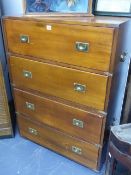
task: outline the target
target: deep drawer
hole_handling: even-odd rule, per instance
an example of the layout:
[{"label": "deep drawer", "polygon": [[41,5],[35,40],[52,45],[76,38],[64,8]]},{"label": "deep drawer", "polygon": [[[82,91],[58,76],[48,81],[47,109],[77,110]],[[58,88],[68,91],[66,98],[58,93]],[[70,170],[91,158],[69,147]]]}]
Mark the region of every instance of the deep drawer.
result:
[{"label": "deep drawer", "polygon": [[98,157],[100,149],[96,147],[96,146],[70,136],[46,126],[42,125],[44,126],[38,125],[38,124],[21,116],[19,116],[18,119],[18,123],[21,135],[37,143],[61,154],[72,159],[73,160],[93,169],[97,169],[97,165]]},{"label": "deep drawer", "polygon": [[33,120],[35,120],[43,124],[47,124],[48,125],[64,132],[71,135],[92,143],[97,144],[102,144],[104,128],[105,124],[105,117],[101,115],[89,113],[89,112],[72,106],[66,105],[62,103],[51,100],[51,99],[32,94],[28,92],[23,91],[16,89],[14,89],[14,93],[16,110],[17,112],[22,114],[28,117]]},{"label": "deep drawer", "polygon": [[71,101],[75,102],[79,104],[86,105],[100,110],[104,110],[105,108],[105,101],[107,100],[106,95],[108,81],[108,77],[106,76],[96,74],[82,71],[78,70],[54,65],[30,60],[18,57],[10,57],[10,68],[12,80],[13,85],[16,87],[35,90],[40,92],[62,98]]},{"label": "deep drawer", "polygon": [[111,52],[113,43],[114,29],[112,28],[100,27],[96,27],[76,25],[71,25],[51,23],[46,23],[43,21],[40,22],[34,21],[18,20],[4,19],[5,25],[7,43],[9,52],[11,52],[23,55],[37,57],[65,63],[89,68],[94,69],[105,71],[109,71],[111,56]]}]

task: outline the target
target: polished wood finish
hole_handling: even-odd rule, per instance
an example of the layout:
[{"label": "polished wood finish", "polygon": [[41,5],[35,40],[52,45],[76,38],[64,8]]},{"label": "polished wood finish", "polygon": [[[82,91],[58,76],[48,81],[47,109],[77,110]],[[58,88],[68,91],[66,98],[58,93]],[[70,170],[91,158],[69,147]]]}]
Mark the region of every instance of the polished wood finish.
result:
[{"label": "polished wood finish", "polygon": [[12,128],[10,116],[10,112],[9,109],[7,96],[6,92],[4,79],[2,67],[1,62],[0,64],[0,137],[10,136],[14,133],[12,133]]},{"label": "polished wood finish", "polygon": [[20,16],[8,16],[4,17],[4,24],[6,20],[15,20],[37,21],[51,23],[64,24],[77,25],[90,26],[101,27],[118,28],[122,25],[128,22],[129,22],[129,18],[122,17],[120,18],[118,17],[96,16],[88,18],[86,17],[61,17],[53,17],[47,16],[47,17],[40,15],[36,16],[36,15],[23,16],[19,15]]},{"label": "polished wood finish", "polygon": [[[13,20],[6,20],[5,23],[6,29],[10,29],[6,33],[7,37],[7,41],[8,47],[9,52],[15,53],[23,55],[37,57],[65,63],[89,68],[94,69],[105,71],[109,71],[110,65],[111,53],[112,47],[114,47],[113,43],[114,29],[112,28],[96,27],[76,25],[75,26],[71,25],[58,24],[54,23],[48,23],[31,21]],[[80,42],[89,43],[89,52],[83,52],[77,51],[76,46],[76,42]],[[30,38],[28,43],[23,43],[19,40],[21,35],[26,35]],[[51,30],[47,30],[48,26],[51,26]]]},{"label": "polished wood finish", "polygon": [[[102,145],[101,135],[103,131],[102,130],[102,129],[105,124],[105,117],[99,114],[99,115],[94,114],[84,110],[71,106],[46,98],[23,91],[18,89],[14,89],[14,95],[16,103],[16,110],[17,112],[22,114],[33,120],[35,120],[41,123],[46,124],[57,129],[62,131],[66,133],[82,139],[89,142]],[[79,120],[83,122],[83,128],[78,127],[73,125],[73,119],[75,119]],[[33,104],[34,106],[34,110],[28,109],[26,104],[27,102]]]},{"label": "polished wood finish", "polygon": [[[42,145],[57,152],[70,158],[78,162],[84,164],[82,165],[87,165],[87,164],[93,169],[97,169],[97,161],[100,149],[93,145],[78,139],[70,136],[51,128],[46,126],[47,125],[42,125],[42,126],[34,122],[33,121],[23,117],[24,116],[18,116],[17,120],[18,118],[19,127],[21,135],[29,139],[33,140],[33,141]],[[82,149],[82,153],[81,155],[75,154],[77,153],[72,152],[72,146],[75,146]],[[37,131],[37,135],[36,135],[29,133],[29,128],[35,129]]]},{"label": "polished wood finish", "polygon": [[[32,89],[38,91],[55,96],[56,96],[85,105],[92,107],[94,107],[100,110],[104,110],[104,107],[106,98],[106,94],[108,77],[87,72],[79,71],[77,70],[64,67],[61,67],[45,63],[42,63],[18,57],[10,57],[10,67],[12,80],[12,84],[17,87],[21,88],[25,88]],[[81,85],[86,85],[86,91],[84,92],[78,92],[74,90],[74,83],[83,84]],[[28,71],[32,73],[32,78],[27,78],[23,76],[23,72],[24,70]],[[95,85],[98,84],[98,86]]]},{"label": "polished wood finish", "polygon": [[[126,30],[129,29],[129,19],[123,18],[101,17],[86,18],[82,17],[61,17],[24,16],[20,17],[5,17],[3,21],[7,48],[8,62],[10,70],[10,76],[13,89],[16,111],[18,116],[18,121],[21,135],[44,146],[70,158],[92,169],[99,170],[105,129],[105,123],[107,118],[106,130],[112,121],[115,109],[111,107],[116,97],[116,92],[121,83],[120,79],[124,63],[120,62],[120,58],[124,51],[130,52],[130,48],[126,41],[128,37]],[[71,152],[70,148],[73,143],[84,150],[84,155],[77,155]],[[84,52],[78,51],[76,47],[76,42],[82,42],[87,44],[81,46]],[[81,127],[72,125],[73,118],[83,122]],[[68,143],[66,147],[64,143]],[[29,105],[27,110],[27,104]]]}]

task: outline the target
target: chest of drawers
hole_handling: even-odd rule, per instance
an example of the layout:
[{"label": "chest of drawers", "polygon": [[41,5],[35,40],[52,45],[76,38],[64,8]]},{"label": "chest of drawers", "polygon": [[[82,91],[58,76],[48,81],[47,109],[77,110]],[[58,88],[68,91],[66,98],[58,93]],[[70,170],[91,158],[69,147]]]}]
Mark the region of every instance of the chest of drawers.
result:
[{"label": "chest of drawers", "polygon": [[111,100],[111,92],[112,80],[115,70],[121,59],[127,56],[124,52],[128,50],[123,47],[120,42],[122,41],[128,27],[128,19],[115,19],[98,17],[90,18],[66,18],[59,17],[55,18],[37,17],[6,17],[3,21],[7,48],[8,62],[10,71],[10,75],[13,91],[18,123],[21,135],[35,142],[55,151],[92,169],[99,170],[106,120],[109,109],[108,105]]}]

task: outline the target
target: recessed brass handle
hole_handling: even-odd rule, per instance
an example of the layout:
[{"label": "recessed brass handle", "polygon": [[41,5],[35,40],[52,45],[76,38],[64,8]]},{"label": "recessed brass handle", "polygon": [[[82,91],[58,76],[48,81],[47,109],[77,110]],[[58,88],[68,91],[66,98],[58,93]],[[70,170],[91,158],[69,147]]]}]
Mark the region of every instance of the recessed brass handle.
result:
[{"label": "recessed brass handle", "polygon": [[74,83],[74,90],[78,92],[82,93],[86,92],[86,88],[87,90],[86,85],[83,85],[78,83]]},{"label": "recessed brass handle", "polygon": [[23,43],[29,43],[29,36],[27,35],[20,35],[20,42]]},{"label": "recessed brass handle", "polygon": [[29,71],[23,70],[23,76],[26,78],[32,78],[32,73]]},{"label": "recessed brass handle", "polygon": [[76,50],[82,52],[88,52],[89,50],[89,43],[80,42],[76,42]]},{"label": "recessed brass handle", "polygon": [[72,152],[79,155],[82,155],[82,149],[78,147],[74,146],[72,146]]},{"label": "recessed brass handle", "polygon": [[35,129],[29,127],[28,130],[29,133],[34,135],[38,135],[38,131]]},{"label": "recessed brass handle", "polygon": [[73,125],[80,128],[84,128],[84,122],[80,120],[76,119],[73,119]]},{"label": "recessed brass handle", "polygon": [[33,111],[35,110],[35,105],[31,103],[27,102],[26,103],[26,108]]}]

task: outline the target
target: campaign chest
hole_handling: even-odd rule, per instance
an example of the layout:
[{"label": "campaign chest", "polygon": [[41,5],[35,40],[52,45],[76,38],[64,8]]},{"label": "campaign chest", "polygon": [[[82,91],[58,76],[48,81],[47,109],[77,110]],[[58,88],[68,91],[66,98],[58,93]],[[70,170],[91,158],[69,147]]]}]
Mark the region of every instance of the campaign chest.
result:
[{"label": "campaign chest", "polygon": [[105,125],[108,114],[112,91],[114,85],[112,85],[115,70],[120,61],[124,61],[127,51],[121,44],[126,28],[128,28],[128,20],[121,20],[108,18],[96,17],[87,18],[87,17],[78,18],[56,17],[33,17],[6,17],[3,21],[7,48],[7,52],[10,75],[14,98],[18,124],[21,135],[43,146],[55,151],[92,169],[99,170],[105,130]]}]

